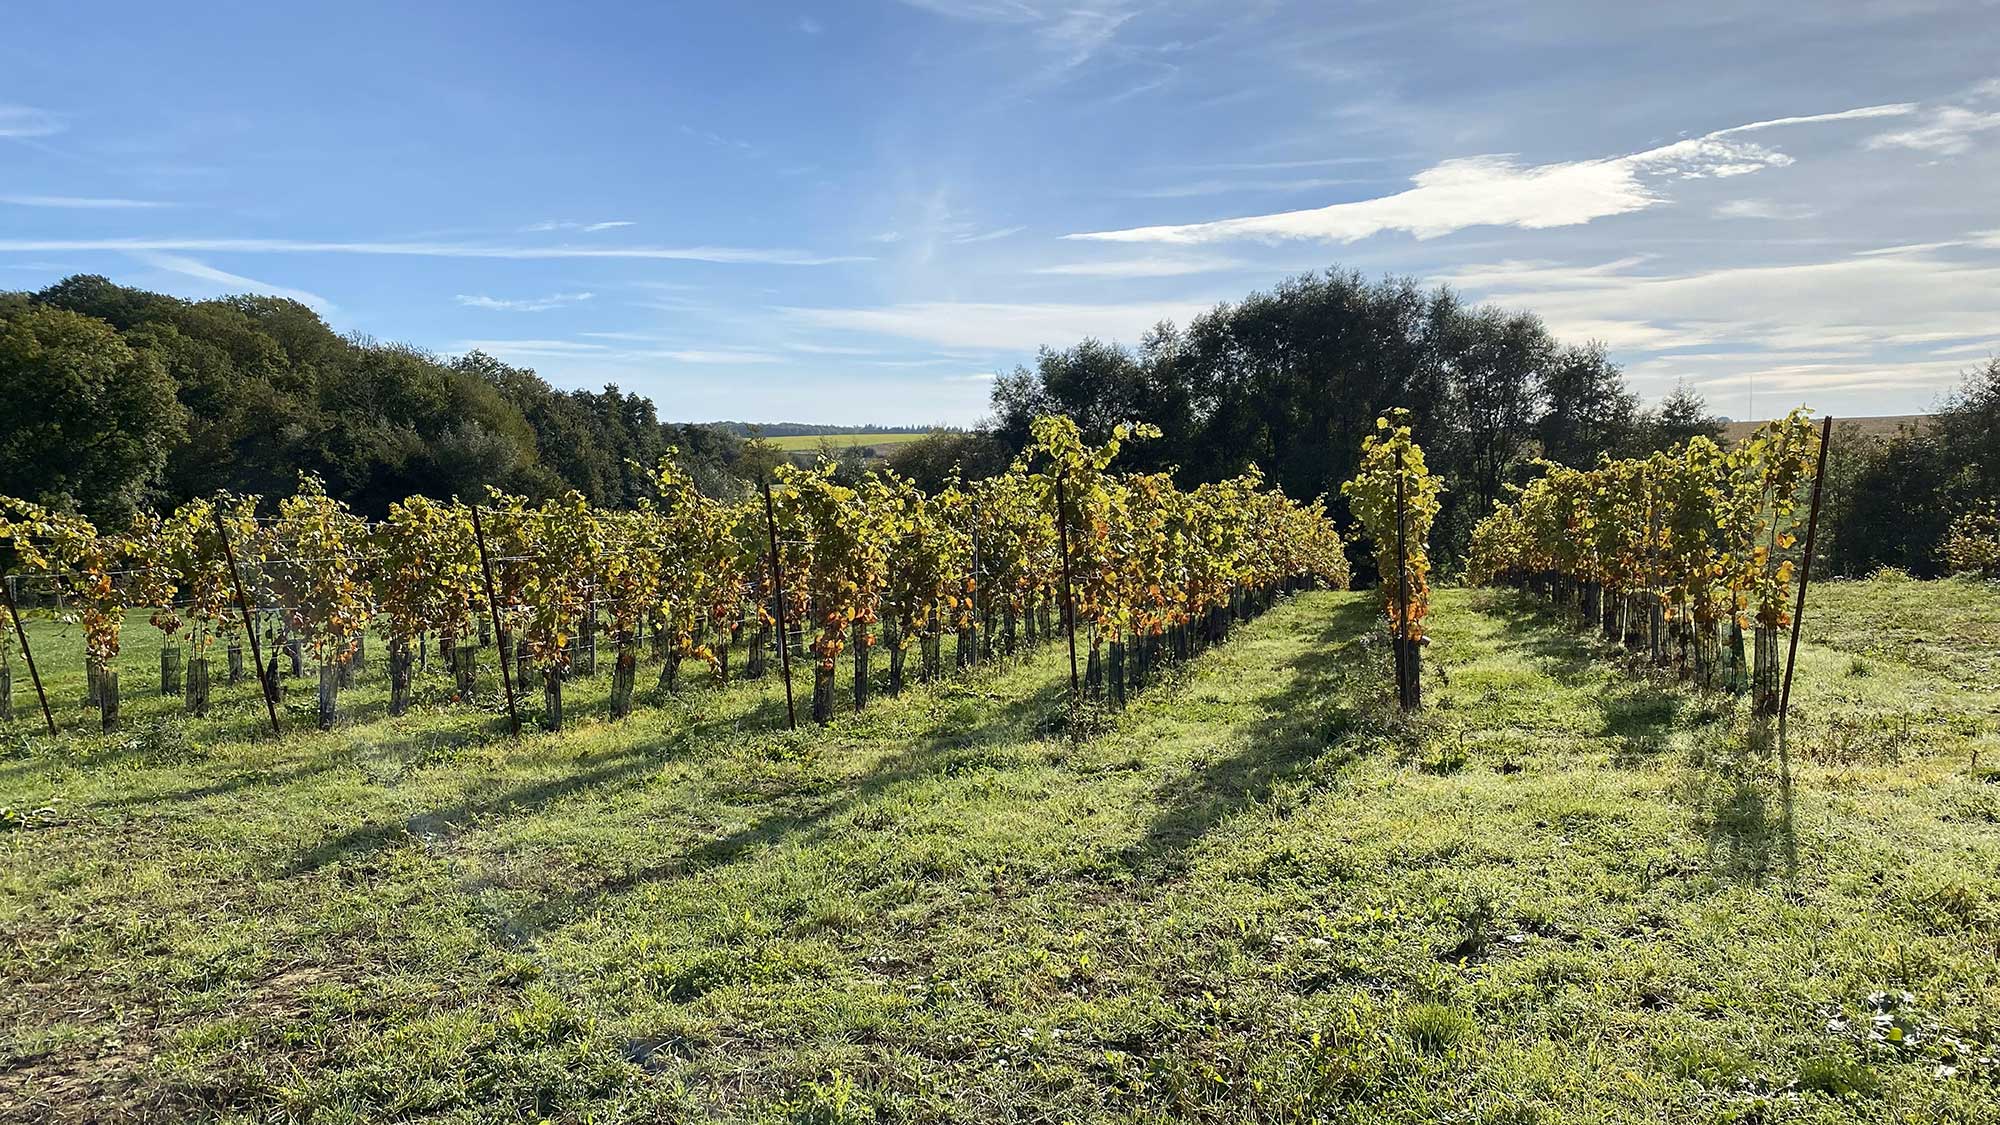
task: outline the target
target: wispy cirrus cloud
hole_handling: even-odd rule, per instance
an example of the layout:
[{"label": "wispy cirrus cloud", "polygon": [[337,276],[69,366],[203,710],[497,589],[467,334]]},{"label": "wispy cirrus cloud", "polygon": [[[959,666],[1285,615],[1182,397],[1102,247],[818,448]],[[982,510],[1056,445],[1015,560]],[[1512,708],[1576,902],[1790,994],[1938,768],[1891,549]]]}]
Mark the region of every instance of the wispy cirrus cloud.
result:
[{"label": "wispy cirrus cloud", "polygon": [[1708,136],[1726,136],[1798,125],[1905,116],[1918,111],[1917,103],[1890,103],[1817,114],[1790,116],[1758,121],[1713,132]]},{"label": "wispy cirrus cloud", "polygon": [[1130,189],[1120,193],[1130,198],[1151,199],[1174,199],[1238,193],[1281,193],[1380,181],[1337,177],[1298,177],[1294,178],[1211,178],[1145,188]]},{"label": "wispy cirrus cloud", "polygon": [[520,228],[524,232],[575,231],[585,233],[593,233],[636,225],[633,220],[611,220],[587,222],[560,220],[547,220]]},{"label": "wispy cirrus cloud", "polygon": [[1977,135],[2000,128],[2000,111],[1986,112],[1963,106],[1943,106],[1936,109],[1910,128],[1885,132],[1870,138],[1867,143],[1870,148],[1900,148],[1949,156],[1961,155],[1973,149]]},{"label": "wispy cirrus cloud", "polygon": [[1148,256],[1144,257],[1092,262],[1066,263],[1035,268],[1032,272],[1038,275],[1048,276],[1126,279],[1174,277],[1247,268],[1249,264],[1239,259],[1218,257]]},{"label": "wispy cirrus cloud", "polygon": [[539,312],[572,305],[593,299],[596,294],[586,291],[573,293],[556,293],[536,298],[508,299],[482,295],[457,294],[455,300],[460,306],[500,311]]},{"label": "wispy cirrus cloud", "polygon": [[1781,203],[1756,199],[1740,199],[1727,201],[1717,206],[1713,212],[1716,217],[1729,219],[1778,220],[1798,220],[1810,218],[1816,215],[1817,211],[1809,205]]},{"label": "wispy cirrus cloud", "polygon": [[323,313],[335,309],[333,303],[325,298],[305,290],[287,287],[228,272],[191,258],[166,253],[138,253],[133,257],[155,268],[215,283],[229,288],[231,292],[278,296],[297,301]]},{"label": "wispy cirrus cloud", "polygon": [[1004,239],[1023,232],[1028,228],[1024,225],[1017,225],[1008,227],[966,234],[950,238],[954,244],[974,244]]},{"label": "wispy cirrus cloud", "polygon": [[912,339],[946,347],[1030,352],[1044,344],[1066,345],[1087,336],[1136,342],[1147,329],[1164,318],[1184,322],[1212,308],[1213,302],[1178,301],[1122,304],[1082,304],[926,301],[862,308],[786,308],[779,310],[795,322],[814,327]]},{"label": "wispy cirrus cloud", "polygon": [[726,348],[722,349],[663,349],[635,351],[629,354],[630,358],[649,359],[664,359],[687,364],[732,366],[737,365],[756,365],[782,362],[782,357],[771,353],[749,349]]},{"label": "wispy cirrus cloud", "polygon": [[608,345],[559,339],[530,339],[475,339],[458,341],[457,350],[462,352],[479,351],[502,358],[517,357],[540,358],[588,356],[604,356],[614,351]]},{"label": "wispy cirrus cloud", "polygon": [[[478,350],[504,359],[523,360],[547,359],[566,360],[584,359],[605,363],[636,364],[666,362],[697,366],[730,366],[781,363],[782,357],[770,352],[741,347],[675,348],[619,347],[593,341],[552,338],[525,338],[521,339],[468,339],[457,342],[459,351]],[[653,339],[642,334],[594,332],[580,335],[601,339],[632,341]]]},{"label": "wispy cirrus cloud", "polygon": [[697,246],[678,247],[658,246],[616,247],[534,246],[433,242],[373,241],[321,241],[267,238],[108,238],[104,239],[0,239],[0,252],[28,252],[47,253],[101,251],[134,253],[147,252],[343,254],[513,260],[614,259],[694,261],[714,263],[812,266],[872,260],[865,257],[820,255],[801,250]]},{"label": "wispy cirrus cloud", "polygon": [[1896,104],[1753,122],[1621,156],[1530,165],[1510,155],[1485,155],[1445,160],[1411,178],[1415,186],[1403,192],[1312,209],[1206,222],[1070,234],[1065,239],[1186,245],[1234,240],[1307,240],[1353,242],[1381,233],[1401,231],[1422,241],[1479,225],[1539,229],[1585,224],[1598,219],[1645,210],[1666,200],[1661,186],[1674,181],[1742,176],[1792,163],[1792,157],[1755,142],[1739,139],[1741,134],[1794,125],[1906,115],[1916,109],[1911,104]]},{"label": "wispy cirrus cloud", "polygon": [[123,198],[89,197],[58,195],[0,195],[0,204],[28,207],[65,209],[148,209],[175,206],[165,202]]},{"label": "wispy cirrus cloud", "polygon": [[64,131],[67,127],[66,120],[62,116],[46,110],[24,105],[0,104],[0,138],[33,138],[53,135]]},{"label": "wispy cirrus cloud", "polygon": [[1111,43],[1121,28],[1138,14],[1131,4],[1120,0],[1069,0],[1061,3],[1027,2],[1023,0],[902,0],[908,6],[951,18],[988,24],[1013,25],[1029,30],[1042,50],[1051,56],[1055,72],[1073,69],[1085,63]]},{"label": "wispy cirrus cloud", "polygon": [[1706,269],[1668,268],[1658,260],[1634,256],[1589,267],[1524,260],[1461,269],[1438,278],[1480,299],[1533,310],[1563,339],[1600,339],[1631,362],[1627,370],[1653,391],[1682,375],[1723,388],[1751,382],[1801,395],[1856,390],[1926,394],[1950,383],[1964,365],[1935,361],[1939,346],[1967,356],[2000,347],[2000,331],[1990,313],[2000,305],[2000,265],[1978,255],[1941,253],[1949,244],[1891,248],[1793,264]]}]

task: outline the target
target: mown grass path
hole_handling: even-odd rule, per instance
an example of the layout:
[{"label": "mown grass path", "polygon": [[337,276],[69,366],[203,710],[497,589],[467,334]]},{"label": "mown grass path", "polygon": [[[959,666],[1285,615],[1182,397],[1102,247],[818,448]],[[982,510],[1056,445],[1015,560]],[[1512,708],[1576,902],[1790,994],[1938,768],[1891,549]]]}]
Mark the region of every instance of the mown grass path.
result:
[{"label": "mown grass path", "polygon": [[1884,594],[1856,583],[1829,587],[1807,640],[1794,745],[1784,770],[1730,698],[1698,695],[1609,655],[1511,594],[1441,591],[1428,714],[1407,723],[1389,713],[1387,657],[1367,594],[1307,594],[1287,602],[1158,684],[1082,742],[1061,736],[1063,660],[1052,650],[844,718],[829,732],[771,733],[782,711],[771,684],[692,693],[630,721],[508,743],[491,715],[428,712],[269,743],[166,736],[18,743],[0,765],[0,791],[27,819],[0,837],[0,1118],[295,1120],[1376,1121],[1995,1120],[1999,945],[2000,787],[1970,754],[1992,740],[2000,598],[1954,583],[1934,641],[1869,626]]}]

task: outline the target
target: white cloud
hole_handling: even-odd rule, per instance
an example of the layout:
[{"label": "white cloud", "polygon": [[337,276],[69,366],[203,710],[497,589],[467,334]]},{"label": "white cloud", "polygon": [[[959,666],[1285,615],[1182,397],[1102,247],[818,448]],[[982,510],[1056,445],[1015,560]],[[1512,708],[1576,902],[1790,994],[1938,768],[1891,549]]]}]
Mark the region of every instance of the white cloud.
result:
[{"label": "white cloud", "polygon": [[482,295],[458,294],[455,299],[462,306],[500,311],[541,312],[590,300],[596,295],[590,292],[556,293],[544,297],[520,299],[505,299]]},{"label": "white cloud", "polygon": [[708,246],[674,247],[540,247],[418,242],[319,241],[260,238],[111,238],[107,239],[0,239],[0,252],[38,252],[43,253],[105,251],[134,253],[148,251],[234,253],[319,253],[515,260],[590,259],[678,260],[731,264],[760,264],[810,266],[871,260],[864,257],[823,256],[792,249],[754,249]]},{"label": "white cloud", "polygon": [[1137,14],[1128,4],[1117,0],[1065,0],[1061,3],[1027,2],[1023,0],[902,0],[906,5],[952,18],[990,24],[1014,25],[1030,29],[1040,48],[1056,57],[1055,68],[1058,72],[1082,65],[1111,43],[1120,29]]},{"label": "white cloud", "polygon": [[1867,143],[1870,148],[1901,148],[1944,155],[1960,155],[1972,150],[1976,134],[2000,128],[2000,112],[1982,112],[1960,106],[1942,106],[1930,111],[1926,120],[1907,129],[1882,133],[1870,138]]},{"label": "white cloud", "polygon": [[1622,156],[1530,165],[1508,154],[1448,159],[1412,177],[1414,187],[1399,193],[1312,209],[1199,223],[1070,234],[1069,239],[1187,245],[1241,239],[1270,242],[1301,239],[1352,242],[1385,232],[1401,231],[1426,240],[1475,226],[1510,226],[1525,229],[1564,227],[1648,209],[1666,200],[1661,187],[1673,181],[1740,176],[1793,163],[1788,155],[1732,135],[1790,125],[1901,115],[1910,111],[1906,105],[1889,105],[1749,123]]},{"label": "white cloud", "polygon": [[717,147],[732,149],[748,153],[756,153],[756,146],[745,140],[724,136],[713,131],[683,124],[678,127],[681,133]]},{"label": "white cloud", "polygon": [[541,357],[596,356],[611,351],[606,345],[555,339],[503,339],[499,340],[465,340],[459,342],[458,349],[462,351],[480,351],[503,358],[512,356]]},{"label": "white cloud", "polygon": [[713,365],[750,365],[782,362],[781,357],[772,354],[747,350],[728,349],[724,350],[683,349],[679,350],[655,350],[630,353],[634,358],[667,359],[683,363]]},{"label": "white cloud", "polygon": [[953,243],[964,244],[979,243],[1004,239],[1020,233],[1027,229],[1023,224],[1009,227],[958,236],[951,239]]},{"label": "white cloud", "polygon": [[62,132],[67,126],[63,118],[48,111],[21,105],[0,105],[0,138],[32,138],[52,135]]},{"label": "white cloud", "polygon": [[872,356],[880,354],[880,350],[873,348],[826,345],[806,343],[795,343],[787,345],[788,350],[805,354],[818,355],[859,356]]},{"label": "white cloud", "polygon": [[[660,361],[707,366],[768,364],[784,362],[780,355],[748,348],[722,347],[705,349],[619,348],[606,344],[580,340],[533,338],[529,339],[464,340],[457,343],[460,350],[478,350],[502,357],[575,359],[643,365]],[[591,332],[578,335],[624,342],[641,342],[658,339],[635,333]]]},{"label": "white cloud", "polygon": [[1217,178],[1125,191],[1120,194],[1130,198],[1153,199],[1188,198],[1242,192],[1291,192],[1377,181],[1346,178],[1309,177],[1284,179],[1241,179]]},{"label": "white cloud", "polygon": [[1121,242],[1149,242],[1186,245],[1242,239],[1270,242],[1297,239],[1351,242],[1389,231],[1402,231],[1426,240],[1478,225],[1539,229],[1574,225],[1654,207],[1663,198],[1651,183],[1662,180],[1740,175],[1790,163],[1790,157],[1753,144],[1701,137],[1622,157],[1527,166],[1509,156],[1491,155],[1449,159],[1413,177],[1414,187],[1398,194],[1314,209],[1202,223],[1071,234],[1068,239]]},{"label": "white cloud", "polygon": [[818,20],[809,15],[802,15],[795,21],[795,26],[798,31],[807,35],[820,35],[824,29],[824,25]]},{"label": "white cloud", "polygon": [[164,202],[119,198],[87,197],[52,195],[0,195],[0,204],[30,207],[72,209],[146,209],[174,206]]},{"label": "white cloud", "polygon": [[1163,318],[1184,322],[1212,308],[1213,302],[1169,302],[1110,305],[1040,304],[935,301],[866,308],[783,308],[784,314],[805,325],[920,340],[947,347],[1029,352],[1041,345],[1064,347],[1088,336],[1136,343],[1146,330]]},{"label": "white cloud", "polygon": [[1728,128],[1714,132],[1709,136],[1725,136],[1779,127],[1862,119],[1904,116],[1916,112],[1918,107],[1915,103],[1891,103],[1826,113],[1784,117],[1765,120]]},{"label": "white cloud", "polygon": [[613,220],[589,222],[548,220],[520,228],[525,232],[575,231],[590,233],[636,225],[632,220]]},{"label": "white cloud", "polygon": [[278,285],[227,272],[191,258],[163,253],[137,253],[133,257],[155,268],[216,283],[230,288],[231,292],[270,295],[294,300],[322,312],[334,309],[333,303],[314,293]]},{"label": "white cloud", "polygon": [[1207,257],[1150,256],[1138,258],[1091,262],[1069,263],[1041,267],[1031,271],[1037,275],[1127,279],[1171,277],[1246,268],[1249,263],[1233,258]]},{"label": "white cloud", "polygon": [[1676,272],[1651,270],[1649,260],[1633,258],[1587,267],[1509,261],[1441,277],[1481,300],[1533,310],[1564,340],[1600,339],[1631,363],[1630,374],[1661,387],[1679,373],[1717,380],[1736,380],[1817,393],[1859,390],[1931,391],[1948,384],[1961,366],[1919,357],[1913,350],[1928,343],[1966,348],[2000,346],[2000,329],[1990,312],[2000,305],[2000,262],[1952,258],[1914,248],[1899,254],[1858,254],[1820,262]]},{"label": "white cloud", "polygon": [[1730,200],[1716,207],[1713,212],[1717,218],[1734,219],[1780,220],[1799,220],[1813,217],[1817,212],[1811,207],[1800,204],[1786,204],[1754,199]]}]

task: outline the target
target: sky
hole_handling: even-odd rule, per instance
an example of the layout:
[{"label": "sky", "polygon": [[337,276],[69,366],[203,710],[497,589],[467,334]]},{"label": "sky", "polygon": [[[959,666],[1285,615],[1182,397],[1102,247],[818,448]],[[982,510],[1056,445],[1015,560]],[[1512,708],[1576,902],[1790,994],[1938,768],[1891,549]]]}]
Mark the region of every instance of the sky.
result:
[{"label": "sky", "polygon": [[618,386],[653,397],[664,419],[968,424],[985,414],[993,375],[1087,336],[1124,341],[1309,270],[1339,268],[1451,286],[1468,299],[1537,312],[1564,342],[1602,341],[1648,400],[1686,380],[1725,416],[1765,418],[1801,402],[1837,416],[1920,412],[2000,348],[2000,9],[1995,0],[1828,0],[1784,6],[1686,0],[1670,4],[1043,0],[853,0],[819,3],[104,3],[10,5],[0,28],[0,289],[36,289],[79,271],[194,299],[254,290],[308,302],[338,330],[454,354],[478,348],[566,387]]}]

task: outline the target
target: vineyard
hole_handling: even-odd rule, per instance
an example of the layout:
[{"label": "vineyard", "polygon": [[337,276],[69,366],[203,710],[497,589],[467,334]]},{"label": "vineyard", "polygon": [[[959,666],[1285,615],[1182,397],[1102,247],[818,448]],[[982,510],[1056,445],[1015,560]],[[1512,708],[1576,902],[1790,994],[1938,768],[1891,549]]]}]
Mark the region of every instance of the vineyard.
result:
[{"label": "vineyard", "polygon": [[[412,498],[364,521],[307,478],[290,497],[215,496],[111,530],[9,501],[12,711],[0,759],[0,1119],[46,1121],[732,1121],[831,1124],[970,1121],[1990,1121],[2000,1104],[2000,779],[1999,592],[1974,580],[1804,582],[1823,430],[1794,415],[1727,449],[1700,439],[1647,459],[1541,469],[1480,525],[1465,585],[1430,541],[1445,488],[1399,412],[1378,420],[1342,493],[1356,535],[1252,474],[1191,488],[1117,466],[1141,424],[1089,443],[1067,418],[1045,417],[1010,472],[926,493],[896,475],[779,465],[730,498],[707,496],[670,460],[635,509],[487,493],[475,503]],[[1370,562],[1368,589],[1348,590],[1347,549]]]},{"label": "vineyard", "polygon": [[[1724,684],[1751,693],[1756,714],[1776,717],[1784,710],[1779,633],[1803,606],[1802,582],[1818,509],[1817,484],[1830,425],[1816,430],[1801,410],[1763,426],[1728,450],[1702,437],[1643,459],[1607,460],[1588,471],[1543,462],[1545,472],[1475,528],[1468,571],[1475,580],[1533,587],[1602,630],[1604,637],[1647,652],[1654,662],[1675,661],[1681,674],[1710,689]],[[1745,628],[1755,634],[1751,658],[1746,662]],[[1800,505],[1802,486],[1812,485],[1810,508]]]},{"label": "vineyard", "polygon": [[[1121,425],[1104,445],[1087,445],[1066,417],[1038,420],[1033,443],[1012,471],[928,496],[886,470],[843,484],[834,465],[775,467],[760,490],[731,503],[704,496],[670,458],[653,470],[653,494],[636,510],[597,510],[576,494],[538,504],[493,490],[475,504],[411,497],[371,525],[307,477],[266,516],[257,497],[217,495],[114,531],[19,500],[0,499],[0,541],[16,558],[7,593],[36,694],[45,696],[18,604],[31,598],[83,633],[89,699],[105,732],[120,724],[121,646],[127,613],[136,609],[159,634],[159,692],[182,697],[188,714],[206,715],[218,673],[233,685],[245,676],[245,645],[275,733],[286,680],[316,670],[318,728],[335,725],[341,691],[365,670],[370,635],[385,646],[391,717],[405,713],[425,677],[448,682],[452,701],[504,703],[516,733],[531,708],[550,731],[565,726],[565,683],[596,674],[600,646],[610,653],[610,718],[631,714],[642,654],[658,661],[657,691],[673,693],[689,660],[721,684],[735,676],[761,679],[777,664],[790,694],[793,657],[809,669],[811,718],[831,722],[842,664],[851,662],[851,706],[862,709],[876,679],[870,656],[886,649],[888,693],[903,691],[912,653],[923,682],[943,675],[946,651],[960,670],[1061,635],[1088,670],[1072,678],[1072,693],[1120,705],[1166,661],[1185,659],[1281,591],[1316,583],[1344,589],[1349,576],[1341,541],[1320,504],[1299,504],[1250,475],[1185,491],[1164,474],[1118,474],[1111,466],[1122,443],[1154,432]],[[0,646],[0,704],[12,714],[11,662]],[[45,697],[38,700],[49,734],[57,731]],[[220,643],[227,672],[212,667]]]}]

